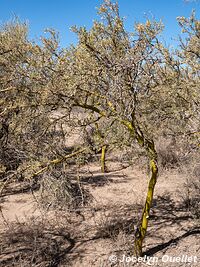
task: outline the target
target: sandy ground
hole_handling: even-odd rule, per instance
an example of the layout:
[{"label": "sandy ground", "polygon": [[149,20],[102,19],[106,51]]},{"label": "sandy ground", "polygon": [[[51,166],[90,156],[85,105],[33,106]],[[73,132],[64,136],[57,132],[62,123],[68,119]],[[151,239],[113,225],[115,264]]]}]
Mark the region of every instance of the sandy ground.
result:
[{"label": "sandy ground", "polygon": [[[100,171],[98,163],[90,163],[87,167],[92,175],[86,175],[82,179],[83,184],[87,185],[94,198],[85,208],[82,208],[78,223],[75,230],[75,234],[74,245],[70,252],[66,255],[66,259],[59,266],[85,267],[90,266],[171,266],[200,266],[200,230],[198,223],[186,210],[183,206],[181,200],[181,191],[187,178],[180,174],[175,170],[165,171],[159,176],[155,191],[154,201],[149,223],[148,233],[144,245],[144,254],[147,255],[138,262],[131,254],[133,235],[139,217],[141,213],[148,182],[148,175],[138,167],[125,167],[123,170],[121,165],[112,163],[109,167],[112,171],[104,175]],[[5,221],[10,222],[17,221],[21,222],[29,220],[30,217],[40,218],[43,214],[42,210],[38,209],[36,199],[29,193],[5,196],[1,202],[1,208],[3,216],[0,216],[1,231],[5,226]],[[58,210],[54,216],[61,216]]]}]

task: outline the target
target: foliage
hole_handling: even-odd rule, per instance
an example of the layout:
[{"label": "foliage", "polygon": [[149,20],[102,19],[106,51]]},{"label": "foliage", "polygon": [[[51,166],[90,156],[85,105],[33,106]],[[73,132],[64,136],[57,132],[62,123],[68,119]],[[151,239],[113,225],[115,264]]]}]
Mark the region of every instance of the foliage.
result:
[{"label": "foliage", "polygon": [[[129,147],[137,153],[138,147],[142,148],[149,161],[151,175],[148,188],[147,196],[140,223],[135,235],[137,254],[141,254],[143,240],[146,234],[150,209],[153,198],[153,192],[157,180],[158,168],[156,144],[156,140],[160,137],[172,136],[176,138],[180,136],[199,145],[199,68],[199,52],[200,24],[193,13],[189,19],[181,17],[177,20],[187,36],[184,40],[180,39],[180,48],[175,51],[168,50],[159,40],[159,34],[164,30],[161,22],[147,20],[144,24],[136,23],[133,33],[129,33],[125,30],[124,21],[120,16],[118,5],[105,0],[98,11],[101,20],[95,21],[91,29],[73,27],[72,30],[78,35],[79,41],[77,45],[64,49],[59,49],[59,37],[54,30],[48,29],[49,38],[42,38],[41,46],[27,39],[27,26],[17,21],[6,25],[0,30],[0,126],[0,177],[4,182],[12,178],[29,179],[34,182],[45,177],[44,172],[60,169],[67,169],[65,182],[70,184],[64,188],[71,188],[70,179],[70,170],[72,165],[79,167],[89,155],[102,151],[102,170],[106,171],[106,154],[110,149]],[[74,145],[72,149],[68,146],[68,137],[78,129],[83,138]]]}]

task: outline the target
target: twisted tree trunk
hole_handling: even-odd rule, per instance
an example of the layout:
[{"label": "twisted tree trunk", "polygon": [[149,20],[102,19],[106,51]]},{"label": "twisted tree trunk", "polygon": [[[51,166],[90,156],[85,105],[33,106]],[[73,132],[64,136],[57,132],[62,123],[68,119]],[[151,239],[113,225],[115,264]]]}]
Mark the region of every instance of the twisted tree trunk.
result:
[{"label": "twisted tree trunk", "polygon": [[149,181],[146,199],[142,214],[140,222],[135,233],[135,253],[137,257],[142,256],[142,249],[143,241],[146,235],[147,231],[148,224],[150,213],[150,211],[153,199],[154,191],[155,186],[157,181],[158,169],[157,164],[157,160],[156,158],[150,160],[151,176]]},{"label": "twisted tree trunk", "polygon": [[154,141],[149,139],[145,137],[139,125],[138,125],[134,115],[133,113],[132,120],[131,122],[126,120],[121,120],[121,123],[125,125],[129,130],[133,137],[138,143],[140,146],[144,148],[146,152],[149,159],[150,168],[151,172],[151,176],[149,181],[146,199],[142,214],[141,219],[137,228],[135,234],[134,248],[136,256],[142,256],[142,250],[143,242],[147,232],[150,211],[153,199],[154,191],[155,186],[157,181],[158,171],[157,154],[156,149],[154,143]]}]

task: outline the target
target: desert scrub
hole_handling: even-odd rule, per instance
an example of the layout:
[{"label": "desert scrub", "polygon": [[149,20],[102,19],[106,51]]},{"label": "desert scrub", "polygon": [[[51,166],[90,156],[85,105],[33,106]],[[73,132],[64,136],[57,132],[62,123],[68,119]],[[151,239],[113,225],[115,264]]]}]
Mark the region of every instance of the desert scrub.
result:
[{"label": "desert scrub", "polygon": [[72,208],[74,209],[78,207],[82,207],[87,204],[92,197],[87,189],[83,187],[80,181],[79,177],[75,178],[69,177],[68,173],[57,175],[50,173],[49,174],[45,174],[40,182],[40,186],[39,195],[38,201],[41,206],[45,208],[61,209]]},{"label": "desert scrub", "polygon": [[184,185],[183,194],[181,194],[182,199],[183,203],[187,210],[191,212],[191,213],[196,219],[200,219],[200,163],[192,168],[190,167],[191,168],[187,167],[192,171],[188,172],[187,171],[188,177]]}]

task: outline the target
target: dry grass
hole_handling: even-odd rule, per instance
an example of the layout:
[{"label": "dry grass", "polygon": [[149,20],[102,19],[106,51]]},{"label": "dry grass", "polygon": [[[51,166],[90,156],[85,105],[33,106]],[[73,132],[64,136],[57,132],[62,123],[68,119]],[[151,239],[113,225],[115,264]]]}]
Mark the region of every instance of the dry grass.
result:
[{"label": "dry grass", "polygon": [[58,266],[62,261],[67,259],[66,254],[72,249],[74,245],[74,241],[71,237],[72,234],[65,224],[65,227],[59,228],[54,224],[49,224],[49,222],[44,220],[42,221],[31,220],[25,223],[16,222],[12,223],[8,223],[7,227],[1,235],[0,240],[0,247],[1,255],[0,266],[10,267],[11,266],[21,266],[50,267],[54,267]]}]

